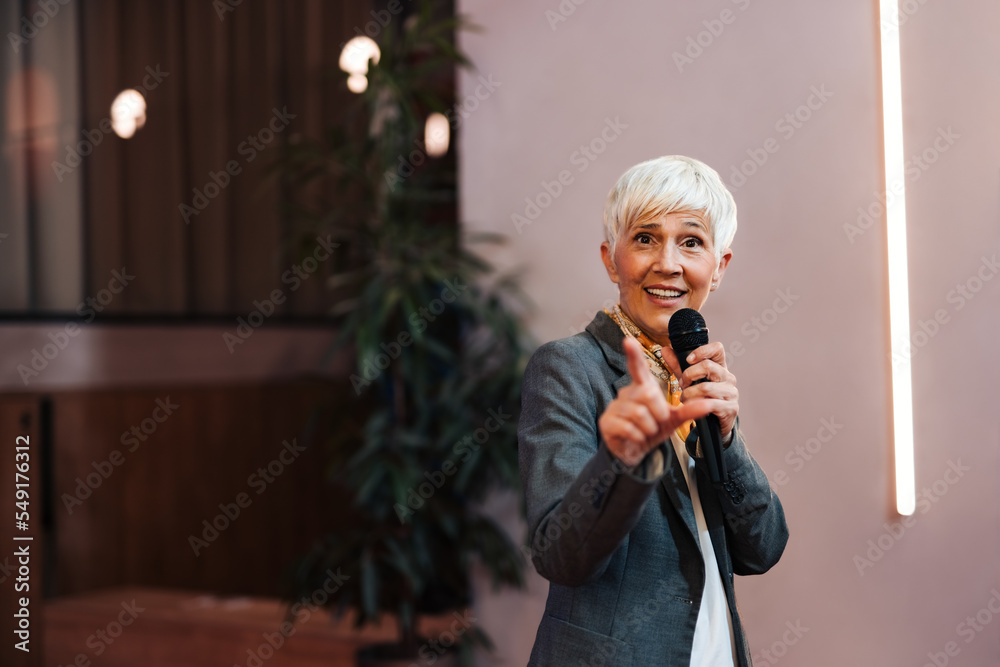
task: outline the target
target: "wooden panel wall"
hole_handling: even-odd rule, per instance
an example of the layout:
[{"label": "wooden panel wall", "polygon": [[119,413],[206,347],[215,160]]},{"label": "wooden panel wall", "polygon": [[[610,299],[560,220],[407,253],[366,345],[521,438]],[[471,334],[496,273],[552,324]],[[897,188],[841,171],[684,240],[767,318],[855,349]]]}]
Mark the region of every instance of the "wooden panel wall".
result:
[{"label": "wooden panel wall", "polygon": [[[91,0],[81,6],[82,22],[84,128],[99,128],[119,90],[146,85],[147,125],[128,140],[109,134],[86,160],[86,220],[88,227],[87,295],[106,287],[113,270],[126,266],[137,278],[107,306],[108,313],[183,314],[249,313],[255,299],[263,299],[275,288],[286,288],[279,276],[299,259],[288,242],[292,235],[279,210],[286,192],[270,170],[279,153],[279,146],[299,135],[318,138],[355,99],[341,81],[337,64],[341,45],[370,19],[371,2],[325,2],[321,0],[259,0],[241,3],[220,15],[219,4],[202,0]],[[329,297],[318,276],[291,294],[279,314],[322,314],[329,305]],[[285,111],[296,117],[259,152],[246,139],[268,129],[276,110]],[[187,225],[178,206],[194,204],[194,189],[214,191],[213,172],[225,185]],[[228,162],[236,161],[240,174],[225,174]]]},{"label": "wooden panel wall", "polygon": [[[308,415],[326,393],[320,385],[291,385],[177,388],[152,390],[67,392],[52,396],[54,435],[55,594],[64,595],[124,584],[195,589],[233,594],[278,595],[283,569],[327,528],[337,525],[339,503],[324,481],[324,445],[317,441],[293,458],[290,451],[279,464],[285,442],[307,445],[302,434]],[[205,539],[205,520],[222,528],[214,538],[192,549],[189,538]],[[233,520],[221,515],[220,503],[240,514]],[[256,471],[271,465],[270,482]],[[238,494],[246,494],[245,507],[238,507]]]}]

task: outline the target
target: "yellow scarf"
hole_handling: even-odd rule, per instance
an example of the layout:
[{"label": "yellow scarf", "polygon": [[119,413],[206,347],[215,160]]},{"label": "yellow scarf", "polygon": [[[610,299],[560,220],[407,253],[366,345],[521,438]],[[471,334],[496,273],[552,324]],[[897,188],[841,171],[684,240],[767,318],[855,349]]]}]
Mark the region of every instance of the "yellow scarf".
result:
[{"label": "yellow scarf", "polygon": [[[681,406],[681,390],[679,381],[670,370],[662,357],[662,346],[651,340],[620,308],[620,304],[616,304],[613,309],[604,311],[620,328],[625,335],[636,338],[641,344],[646,354],[646,360],[652,374],[658,379],[669,403],[674,406]],[[676,429],[676,433],[682,441],[686,439],[695,422],[689,421]]]}]

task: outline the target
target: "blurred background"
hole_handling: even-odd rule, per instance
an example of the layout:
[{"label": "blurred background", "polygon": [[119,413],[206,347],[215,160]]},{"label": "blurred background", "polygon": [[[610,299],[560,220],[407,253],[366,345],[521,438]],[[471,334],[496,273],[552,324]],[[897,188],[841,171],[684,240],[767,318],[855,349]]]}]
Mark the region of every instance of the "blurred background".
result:
[{"label": "blurred background", "polygon": [[[599,260],[603,200],[627,167],[660,154],[689,154],[716,168],[733,193],[740,211],[733,262],[703,312],[740,382],[742,429],[786,509],[791,538],[781,562],[767,575],[736,580],[755,665],[994,665],[1000,656],[1000,423],[996,403],[1000,225],[999,6],[983,1],[902,0],[895,21],[884,24],[876,1],[782,5],[745,0],[680,3],[494,0],[333,2],[314,0],[8,0],[0,4],[3,46],[0,181],[0,426],[3,430],[0,572],[5,665],[352,665],[359,648],[386,641],[403,648],[393,664],[525,665],[548,585],[520,562],[521,522],[514,441],[520,368],[537,343],[576,333],[618,297]],[[891,355],[885,209],[899,190],[884,178],[880,32],[898,32],[901,52],[911,336],[903,354]],[[891,371],[911,365],[917,505],[911,518],[895,512]]]}]

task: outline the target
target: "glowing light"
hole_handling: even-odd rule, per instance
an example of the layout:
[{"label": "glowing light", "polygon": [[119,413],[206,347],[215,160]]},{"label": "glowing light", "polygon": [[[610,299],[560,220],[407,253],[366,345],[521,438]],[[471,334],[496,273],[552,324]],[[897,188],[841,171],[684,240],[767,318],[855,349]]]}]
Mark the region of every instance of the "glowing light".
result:
[{"label": "glowing light", "polygon": [[132,89],[127,89],[117,95],[111,106],[111,122],[114,132],[123,139],[131,138],[137,130],[142,128],[146,121],[146,101],[139,91]]},{"label": "glowing light", "polygon": [[367,76],[363,74],[351,74],[348,78],[347,83],[349,90],[355,93],[363,93],[367,88],[368,83]]},{"label": "glowing light", "polygon": [[450,139],[450,125],[447,118],[443,114],[435,112],[428,117],[425,124],[425,138],[424,138],[427,154],[431,157],[439,157],[445,155],[448,151]]},{"label": "glowing light", "polygon": [[915,475],[913,429],[912,384],[909,348],[910,332],[909,326],[907,241],[905,197],[905,161],[903,141],[900,45],[898,26],[898,0],[880,0],[883,115],[886,189],[898,192],[898,196],[886,201],[890,314],[890,332],[892,355],[892,387],[896,506],[900,515],[911,515],[915,509]]},{"label": "glowing light", "polygon": [[380,58],[380,50],[376,42],[369,37],[360,35],[353,38],[346,43],[339,58],[339,65],[341,69],[349,74],[347,85],[352,92],[359,93],[364,92],[368,86],[367,74],[370,60],[377,64]]}]

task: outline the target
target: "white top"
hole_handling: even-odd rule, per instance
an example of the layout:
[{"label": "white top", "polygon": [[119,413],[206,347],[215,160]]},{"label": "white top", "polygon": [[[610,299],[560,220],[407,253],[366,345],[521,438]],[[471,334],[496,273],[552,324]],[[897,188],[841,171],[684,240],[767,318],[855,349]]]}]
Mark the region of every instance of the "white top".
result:
[{"label": "white top", "polygon": [[704,589],[695,628],[690,665],[694,667],[735,667],[735,647],[732,622],[718,565],[702,507],[695,477],[695,461],[690,457],[684,444],[675,432],[671,440],[686,480],[692,501],[706,576]]}]

